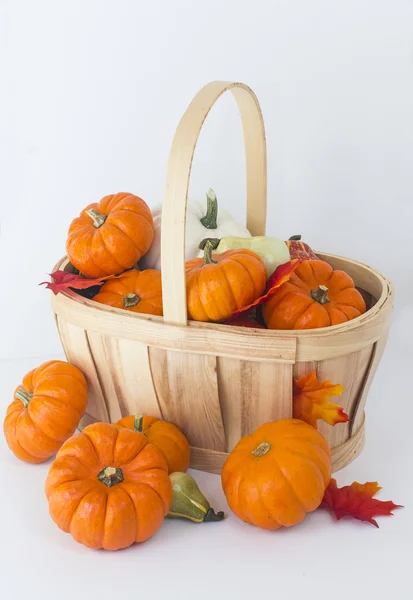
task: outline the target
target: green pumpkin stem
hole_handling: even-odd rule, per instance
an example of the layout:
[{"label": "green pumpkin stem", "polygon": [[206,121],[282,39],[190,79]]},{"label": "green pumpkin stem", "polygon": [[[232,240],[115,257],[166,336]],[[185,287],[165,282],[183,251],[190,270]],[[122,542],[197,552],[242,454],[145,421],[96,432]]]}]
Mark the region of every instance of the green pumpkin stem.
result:
[{"label": "green pumpkin stem", "polygon": [[318,289],[314,290],[311,290],[311,297],[322,305],[327,303],[331,301],[328,297],[328,289],[325,285],[320,285]]},{"label": "green pumpkin stem", "polygon": [[199,248],[204,251],[204,264],[216,264],[217,262],[212,257],[212,251],[217,248],[220,241],[218,238],[207,238],[203,240],[199,243]]},{"label": "green pumpkin stem", "polygon": [[128,293],[124,298],[124,307],[125,309],[136,306],[139,303],[141,299],[136,293]]},{"label": "green pumpkin stem", "polygon": [[294,235],[289,238],[289,241],[300,241],[302,236],[299,233],[298,235]]},{"label": "green pumpkin stem", "polygon": [[142,433],[143,425],[143,416],[141,415],[135,415],[134,418],[134,431]]},{"label": "green pumpkin stem", "polygon": [[30,401],[32,397],[32,393],[31,393],[27,391],[23,388],[19,388],[16,392],[15,395],[17,399],[18,399],[24,404],[25,408],[28,408]]},{"label": "green pumpkin stem", "polygon": [[206,192],[207,202],[207,211],[206,215],[202,218],[200,220],[204,227],[208,229],[217,229],[218,205],[217,198],[215,193],[211,188]]},{"label": "green pumpkin stem", "polygon": [[101,227],[105,222],[107,218],[107,216],[92,208],[86,211],[85,210],[86,214],[92,218],[94,227],[97,228]]},{"label": "green pumpkin stem", "polygon": [[105,467],[98,475],[98,480],[105,484],[107,487],[111,487],[116,484],[122,482],[124,478],[122,470],[118,468],[112,467]]}]

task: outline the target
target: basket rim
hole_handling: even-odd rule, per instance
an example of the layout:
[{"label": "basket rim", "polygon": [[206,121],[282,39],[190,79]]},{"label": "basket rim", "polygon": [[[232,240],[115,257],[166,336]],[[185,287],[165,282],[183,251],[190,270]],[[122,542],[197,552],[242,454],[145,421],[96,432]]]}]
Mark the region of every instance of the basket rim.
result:
[{"label": "basket rim", "polygon": [[[374,306],[358,317],[347,322],[322,328],[287,330],[283,330],[252,328],[216,323],[188,320],[188,325],[182,328],[212,329],[216,331],[228,332],[253,334],[263,338],[288,337],[300,337],[327,336],[351,330],[363,325],[375,317],[388,303],[394,294],[393,285],[389,279],[373,268],[359,261],[336,255],[316,251],[315,253],[324,260],[333,259],[347,262],[365,270],[377,279],[381,284],[382,291]],[[86,298],[70,290],[66,290],[59,293],[77,303],[96,310],[134,319],[149,321],[164,324],[164,318],[160,316],[141,314],[105,305]],[[53,270],[64,270],[70,262],[66,255],[58,261]],[[171,326],[168,322],[166,325]]]}]

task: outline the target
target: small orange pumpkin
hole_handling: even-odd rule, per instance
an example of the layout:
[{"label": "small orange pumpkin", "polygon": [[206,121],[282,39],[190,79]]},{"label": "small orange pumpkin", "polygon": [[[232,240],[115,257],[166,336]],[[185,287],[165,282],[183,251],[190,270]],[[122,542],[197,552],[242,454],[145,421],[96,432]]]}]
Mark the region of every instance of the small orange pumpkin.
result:
[{"label": "small orange pumpkin", "polygon": [[334,270],[327,262],[320,260],[308,260],[300,264],[292,274],[289,280],[280,286],[262,308],[262,315],[269,329],[291,330],[319,328],[342,323],[353,319],[366,312],[366,304],[361,294],[355,287],[354,281],[348,274],[340,270]]},{"label": "small orange pumpkin", "polygon": [[48,473],[45,488],[51,517],[61,530],[71,534],[76,541],[95,549],[117,550],[148,539],[157,531],[168,511],[172,501],[172,487],[168,475],[166,462],[161,452],[142,434],[106,423],[95,423],[88,426],[80,433],[67,440],[60,450]]},{"label": "small orange pumpkin", "polygon": [[66,247],[68,256],[71,262],[83,275],[93,278],[97,278],[120,273],[133,267],[150,248],[154,234],[152,214],[147,204],[139,197],[129,193],[118,193],[103,197],[99,203],[90,204],[72,222],[69,229]]},{"label": "small orange pumpkin", "polygon": [[9,405],[3,426],[4,433],[8,446],[18,459],[31,463],[40,463],[45,461],[55,454],[62,444],[66,440],[73,434],[86,408],[87,402],[87,382],[81,371],[71,364],[61,361],[50,361],[29,372],[15,391],[13,402]]},{"label": "small orange pumpkin", "polygon": [[301,522],[308,512],[314,511],[321,503],[331,475],[330,451],[327,441],[317,430],[302,421],[295,419],[287,419],[279,421],[266,423],[258,428],[253,434],[245,437],[238,443],[226,461],[222,471],[222,485],[230,508],[241,520],[264,529],[275,530],[283,526],[292,526]]},{"label": "small orange pumpkin", "polygon": [[197,258],[186,262],[186,285],[188,316],[192,320],[218,322],[227,320],[238,310],[255,301],[263,292],[265,288],[267,277],[265,265],[262,259],[255,253],[247,249],[238,249],[212,255],[212,251],[217,240],[205,239],[200,246],[204,251],[204,258]]},{"label": "small orange pumpkin", "polygon": [[131,429],[135,431],[141,432],[147,437],[149,442],[153,444],[159,448],[164,456],[168,465],[168,470],[169,474],[176,472],[186,472],[189,466],[190,460],[190,448],[187,440],[183,433],[173,424],[166,421],[160,420],[154,417],[137,415],[130,415],[123,418],[116,423],[118,427]]},{"label": "small orange pumpkin", "polygon": [[108,305],[113,307],[125,309],[134,312],[163,316],[162,297],[161,274],[159,271],[150,269],[142,271],[135,270],[133,269],[122,274],[115,278],[104,283],[99,292],[93,299],[94,301]]}]

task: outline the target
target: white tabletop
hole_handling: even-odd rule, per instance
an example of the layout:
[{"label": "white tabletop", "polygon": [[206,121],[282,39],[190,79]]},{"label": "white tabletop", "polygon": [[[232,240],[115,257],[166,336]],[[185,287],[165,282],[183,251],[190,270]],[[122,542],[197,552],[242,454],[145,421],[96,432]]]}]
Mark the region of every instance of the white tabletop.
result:
[{"label": "white tabletop", "polygon": [[[92,551],[78,544],[68,535],[60,531],[49,517],[43,482],[50,464],[32,465],[19,462],[9,451],[2,436],[0,442],[0,459],[2,472],[0,558],[0,599],[85,600],[122,598],[175,599],[298,599],[339,600],[392,597],[401,600],[410,598],[413,551],[413,530],[411,512],[413,504],[413,438],[412,434],[413,380],[413,351],[409,339],[413,331],[413,308],[405,307],[398,315],[393,326],[388,346],[370,392],[366,422],[366,447],[361,456],[348,467],[336,474],[339,485],[376,479],[383,488],[378,497],[405,505],[391,517],[378,517],[380,530],[366,523],[344,520],[337,523],[325,510],[316,510],[299,526],[274,532],[263,531],[239,521],[229,510],[222,491],[219,476],[191,470],[214,509],[226,511],[227,517],[224,522],[199,524],[167,519],[154,537],[143,544],[118,552]],[[0,387],[3,414],[12,397],[13,390],[25,372],[50,357],[0,363]]]}]

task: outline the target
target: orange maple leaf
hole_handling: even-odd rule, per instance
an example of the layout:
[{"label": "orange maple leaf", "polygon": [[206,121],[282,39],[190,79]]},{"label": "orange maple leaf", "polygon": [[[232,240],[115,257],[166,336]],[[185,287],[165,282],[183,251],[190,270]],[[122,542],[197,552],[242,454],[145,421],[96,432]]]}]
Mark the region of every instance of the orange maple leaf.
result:
[{"label": "orange maple leaf", "polygon": [[294,396],[293,401],[294,413],[294,417],[300,419],[317,428],[317,420],[321,419],[333,426],[339,423],[347,422],[350,419],[341,406],[328,402],[332,396],[340,396],[344,390],[344,386],[337,384],[331,384],[329,380],[320,383],[317,378],[316,370],[309,374],[304,374],[298,379],[294,379]]},{"label": "orange maple leaf", "polygon": [[396,508],[403,508],[390,501],[382,501],[372,497],[381,489],[376,482],[369,482],[362,484],[355,482],[351,485],[338,488],[337,483],[335,479],[331,479],[329,485],[326,490],[321,507],[330,509],[335,515],[337,520],[347,516],[363,521],[367,521],[377,527],[378,525],[374,517],[381,515],[393,515],[392,511]]}]

